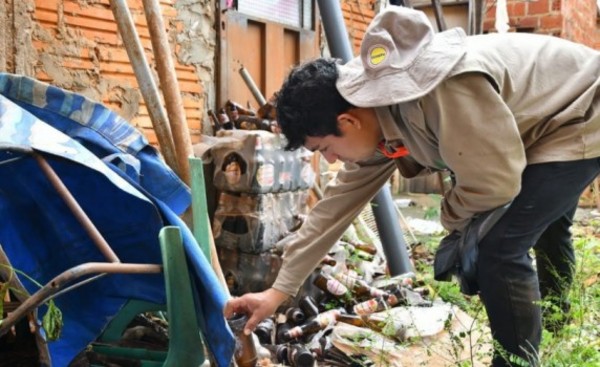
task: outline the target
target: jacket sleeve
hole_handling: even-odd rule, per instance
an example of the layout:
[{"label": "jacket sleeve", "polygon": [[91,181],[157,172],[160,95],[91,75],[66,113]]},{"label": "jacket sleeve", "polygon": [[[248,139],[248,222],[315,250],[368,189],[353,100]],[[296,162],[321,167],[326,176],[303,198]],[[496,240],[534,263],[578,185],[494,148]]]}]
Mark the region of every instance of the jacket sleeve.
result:
[{"label": "jacket sleeve", "polygon": [[441,213],[441,224],[448,230],[463,230],[473,215],[493,209],[509,202],[519,193],[521,186],[521,175],[527,163],[525,150],[515,118],[492,84],[481,73],[469,73],[450,78],[442,83],[431,93],[423,99],[426,123],[437,136],[440,156],[448,167],[454,173],[456,181],[454,187],[447,192],[442,202]]},{"label": "jacket sleeve", "polygon": [[302,284],[365,206],[388,180],[396,168],[393,161],[380,156],[361,164],[345,164],[324,191],[324,197],[316,204],[299,230],[285,239],[285,249],[282,266],[272,287],[290,295],[295,295]]}]

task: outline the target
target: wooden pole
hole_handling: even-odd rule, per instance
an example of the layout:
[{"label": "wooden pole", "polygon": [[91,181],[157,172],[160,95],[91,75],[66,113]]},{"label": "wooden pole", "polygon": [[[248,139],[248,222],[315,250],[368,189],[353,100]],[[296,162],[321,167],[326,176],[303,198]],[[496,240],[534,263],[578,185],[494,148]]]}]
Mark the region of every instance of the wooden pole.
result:
[{"label": "wooden pole", "polygon": [[163,155],[166,163],[178,174],[180,173],[175,154],[173,141],[166,114],[162,106],[157,86],[152,77],[148,63],[145,57],[143,48],[140,41],[132,18],[125,0],[110,0],[110,6],[115,18],[117,22],[118,28],[138,82],[142,96],[144,100]]},{"label": "wooden pole", "polygon": [[193,156],[191,139],[186,119],[174,64],[162,15],[160,5],[158,0],[143,0],[143,6],[150,33],[153,51],[161,88],[165,102],[168,118],[173,139],[177,162],[181,179],[189,186],[190,184],[190,169],[188,159]]}]

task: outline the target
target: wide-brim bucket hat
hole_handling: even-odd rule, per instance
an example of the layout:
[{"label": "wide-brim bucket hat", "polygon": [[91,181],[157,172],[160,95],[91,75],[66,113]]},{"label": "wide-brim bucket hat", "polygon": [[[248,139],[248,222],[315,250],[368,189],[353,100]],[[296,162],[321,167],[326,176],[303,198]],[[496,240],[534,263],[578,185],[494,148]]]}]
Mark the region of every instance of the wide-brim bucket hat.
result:
[{"label": "wide-brim bucket hat", "polygon": [[427,16],[421,11],[399,6],[390,5],[374,17],[367,29],[361,44],[361,54],[345,64],[338,65],[339,76],[336,84],[339,91],[346,100],[358,107],[369,107],[382,106],[405,102],[419,98],[428,93],[441,82],[464,55],[466,51],[464,31],[460,28],[455,28],[436,34]]}]

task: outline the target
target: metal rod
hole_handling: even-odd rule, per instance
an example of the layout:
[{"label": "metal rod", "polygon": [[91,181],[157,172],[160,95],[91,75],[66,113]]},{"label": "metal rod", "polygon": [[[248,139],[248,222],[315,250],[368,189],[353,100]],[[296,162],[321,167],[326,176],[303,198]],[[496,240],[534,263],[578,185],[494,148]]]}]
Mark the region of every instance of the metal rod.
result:
[{"label": "metal rod", "polygon": [[258,102],[259,106],[264,106],[267,102],[265,98],[260,91],[256,85],[254,81],[248,71],[242,66],[239,70],[239,72],[248,87],[256,100]]},{"label": "metal rod", "polygon": [[132,66],[149,114],[162,153],[166,162],[175,172],[180,173],[174,149],[174,145],[166,114],[161,104],[158,89],[153,78],[133,21],[125,0],[110,0],[110,6],[118,26],[119,31]]},{"label": "metal rod", "polygon": [[440,32],[444,31],[448,28],[447,27],[443,13],[442,4],[441,6],[440,0],[431,0],[437,25]]},{"label": "metal rod", "polygon": [[91,238],[94,243],[107,260],[114,263],[120,262],[119,258],[114,252],[84,211],[56,173],[44,158],[37,152],[31,153],[45,175],[76,218],[80,223]]},{"label": "metal rod", "polygon": [[390,189],[387,183],[377,195],[376,200],[372,208],[385,256],[387,260],[390,273],[393,276],[403,274],[412,271],[412,266],[407,249],[407,244],[400,226],[398,218],[397,209],[394,204]]},{"label": "metal rod", "polygon": [[0,324],[0,337],[4,335],[7,331],[24,317],[42,304],[44,300],[48,299],[60,290],[64,285],[73,280],[86,275],[94,273],[118,273],[131,274],[160,273],[162,270],[162,266],[153,264],[134,264],[112,263],[101,263],[91,262],[76,266],[65,271],[57,276],[28,298],[15,310],[9,314]]},{"label": "metal rod", "polygon": [[189,186],[191,176],[188,159],[193,156],[191,139],[188,127],[174,64],[168,39],[161,11],[160,5],[158,0],[143,0],[143,5],[145,14],[149,29],[154,57],[168,117],[173,140],[179,173],[182,180]]},{"label": "metal rod", "polygon": [[347,33],[339,1],[323,0],[318,0],[318,4],[322,21],[322,25],[324,29],[327,41],[328,47],[332,56],[339,58],[345,63],[349,61],[354,57],[354,53],[351,44],[348,33]]},{"label": "metal rod", "polygon": [[[407,248],[396,211],[391,209],[394,205],[389,187],[386,184],[375,196],[372,201],[373,207],[380,209],[374,212],[376,223],[378,228],[384,253],[392,276],[403,274],[413,270],[409,258]],[[348,62],[353,56],[351,44],[347,34],[340,5],[338,1],[325,0],[318,0],[318,4],[327,41],[332,56],[340,58],[344,62]]]},{"label": "metal rod", "polygon": [[[474,3],[473,20],[472,33],[469,33],[474,35],[483,33],[483,22],[485,14],[485,0],[475,0]],[[468,5],[471,6],[471,3]]]}]

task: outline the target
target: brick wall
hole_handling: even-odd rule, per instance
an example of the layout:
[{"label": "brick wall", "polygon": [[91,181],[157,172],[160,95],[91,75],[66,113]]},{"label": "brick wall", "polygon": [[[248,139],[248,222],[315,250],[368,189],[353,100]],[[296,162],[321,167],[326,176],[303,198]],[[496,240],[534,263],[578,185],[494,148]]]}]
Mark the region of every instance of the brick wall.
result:
[{"label": "brick wall", "polygon": [[[30,57],[32,65],[31,76],[60,87],[80,93],[103,103],[121,115],[142,131],[152,144],[157,144],[157,139],[128,56],[117,28],[108,0],[89,1],[73,0],[33,0],[34,6],[31,10],[32,26],[33,30],[31,40],[34,51]],[[169,37],[186,116],[193,142],[199,142],[206,101],[206,94],[196,66],[192,63],[183,63],[177,53],[181,54],[182,46],[176,40],[185,27],[175,7],[176,0],[160,0],[162,12]],[[143,9],[142,0],[127,0],[146,57],[154,73],[154,60],[150,37]]]},{"label": "brick wall", "polygon": [[375,15],[375,9],[379,1],[375,0],[340,0],[346,28],[352,43],[354,54],[357,55],[360,53],[360,44],[367,27]]},{"label": "brick wall", "polygon": [[[529,32],[552,35],[585,44],[596,49],[600,49],[600,33],[596,0],[507,0],[507,9],[511,31]],[[495,1],[487,1],[488,5],[483,30],[491,32],[495,31],[494,26],[496,10]]]}]

